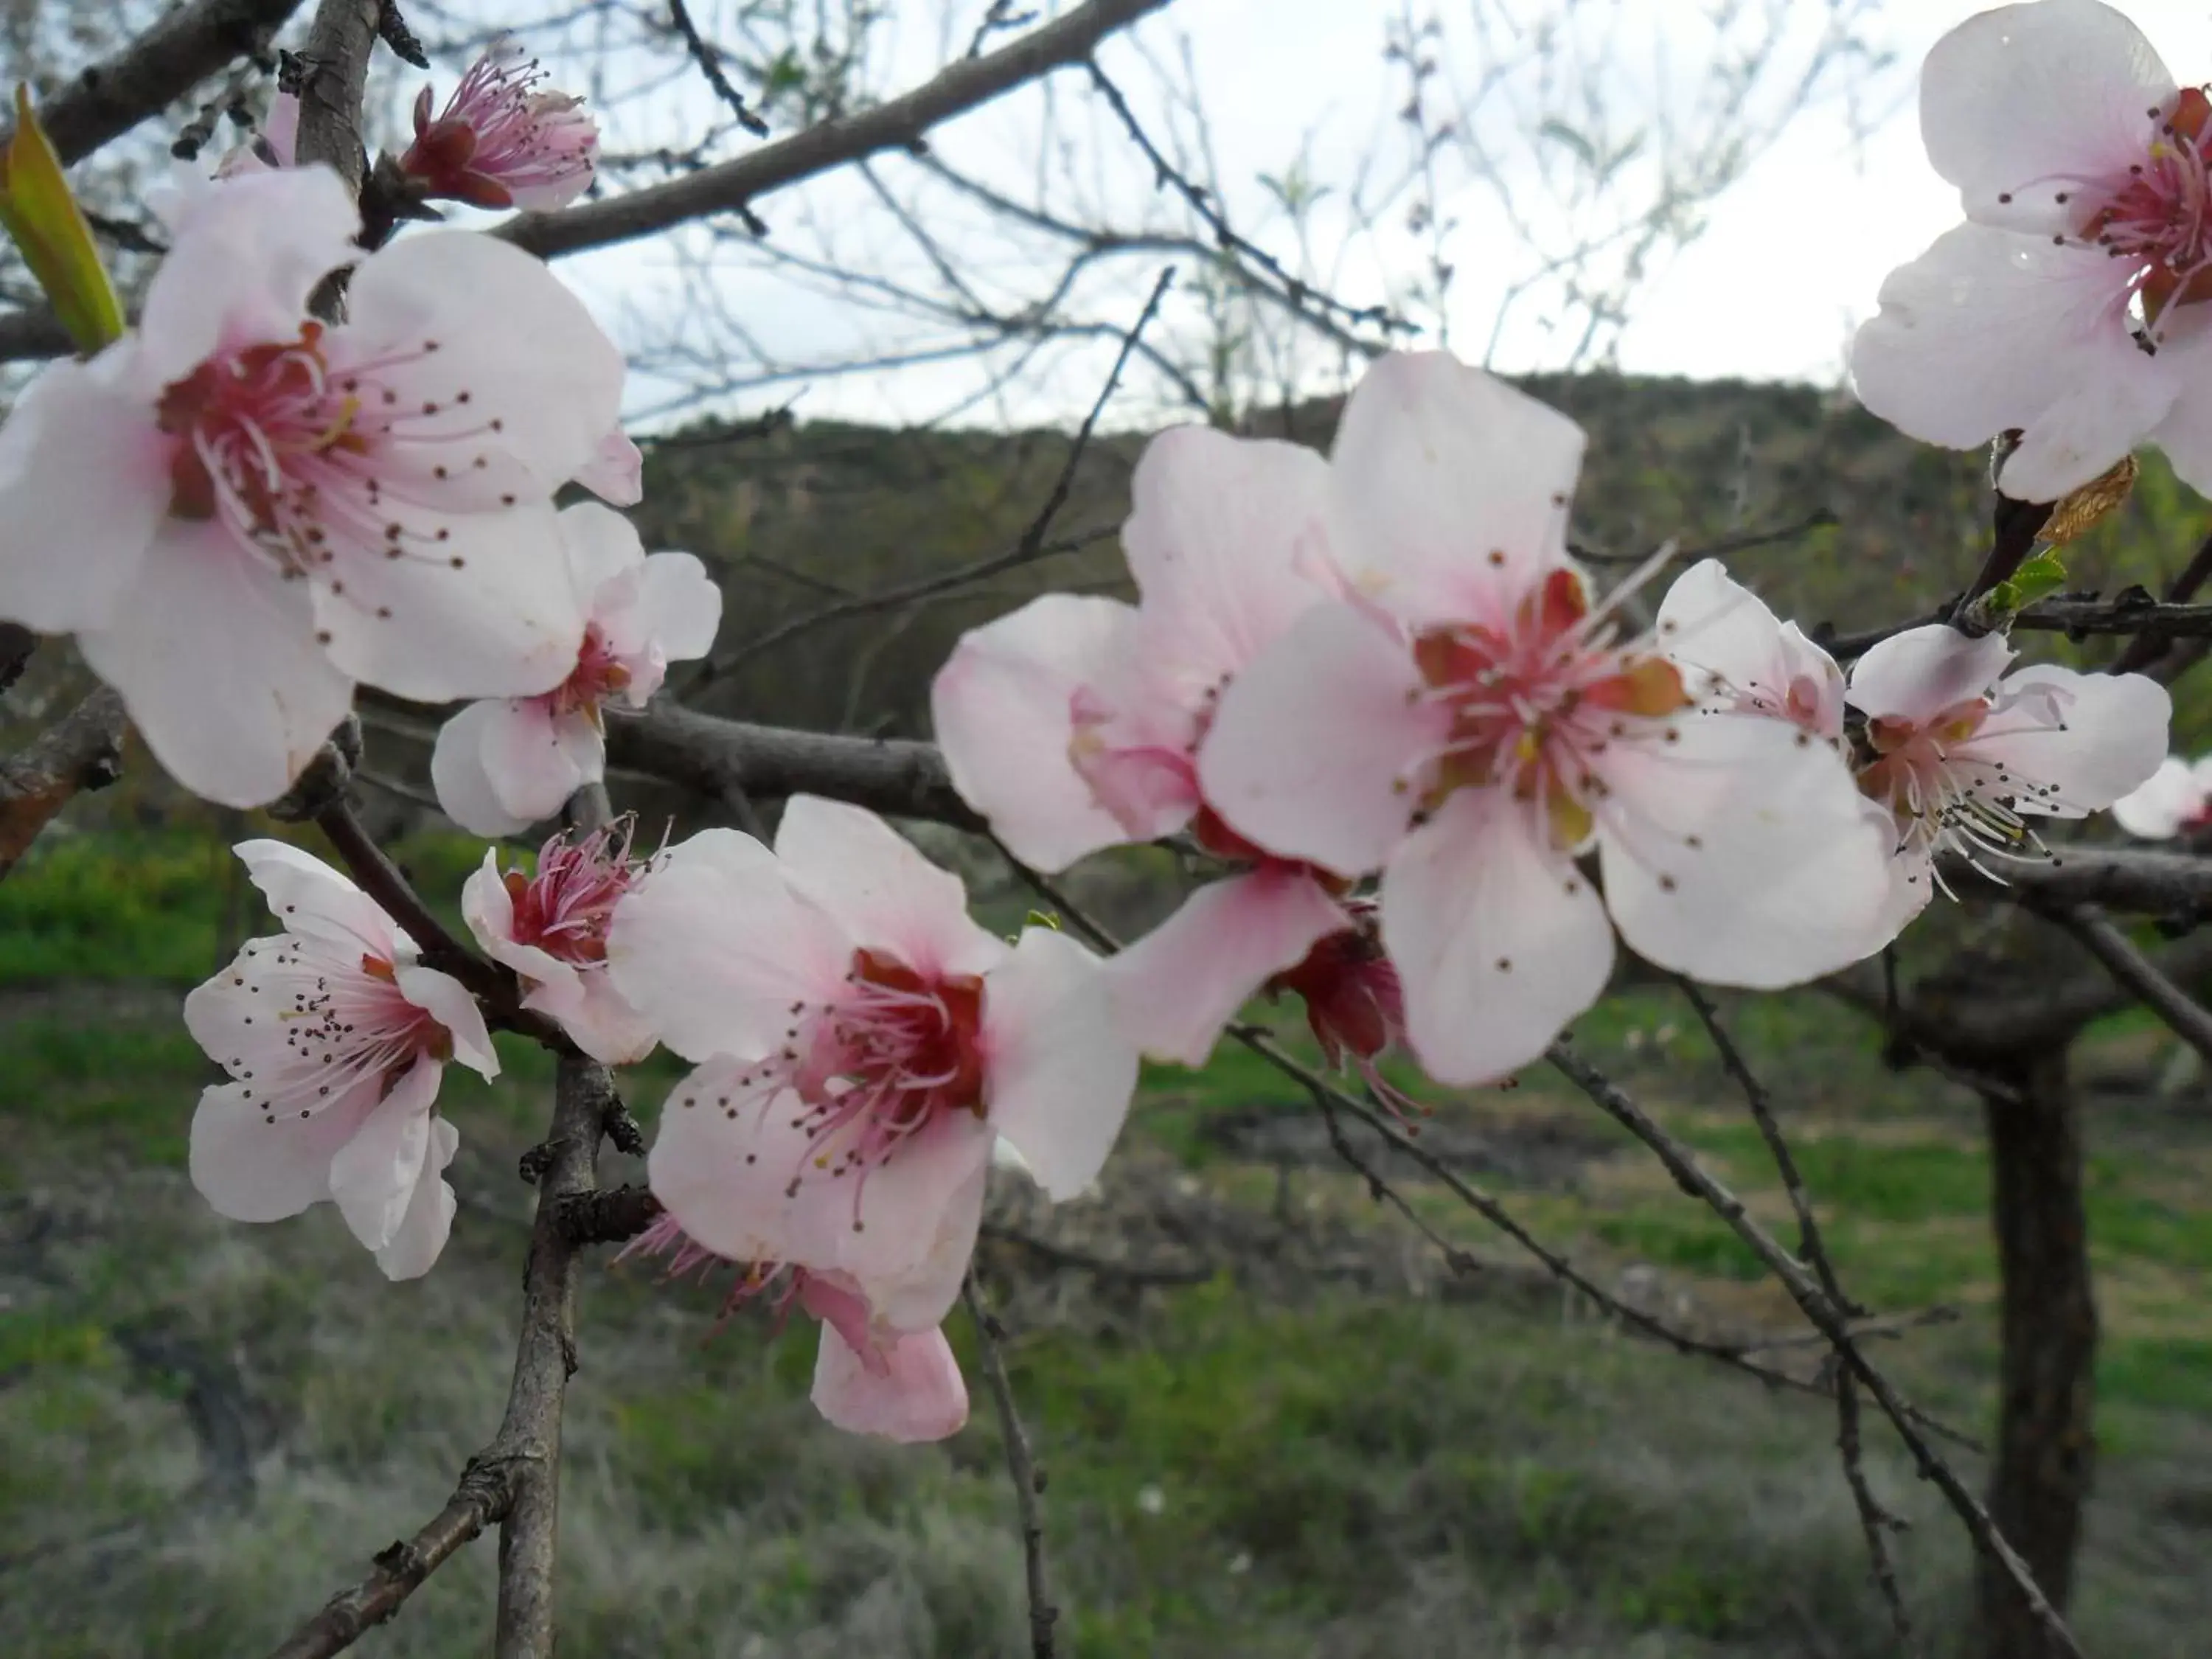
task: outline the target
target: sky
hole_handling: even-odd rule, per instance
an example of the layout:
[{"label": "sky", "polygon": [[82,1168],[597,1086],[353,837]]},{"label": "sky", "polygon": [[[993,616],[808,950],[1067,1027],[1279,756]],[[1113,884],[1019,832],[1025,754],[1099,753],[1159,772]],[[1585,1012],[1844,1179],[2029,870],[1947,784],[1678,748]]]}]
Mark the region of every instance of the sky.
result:
[{"label": "sky", "polygon": [[[1842,383],[1849,331],[1873,312],[1882,277],[1957,221],[1956,195],[1927,166],[1917,131],[1917,65],[1936,38],[1980,8],[1971,0],[1869,0],[1872,31],[1894,63],[1863,85],[1856,131],[1841,103],[1813,101],[1705,214],[1705,233],[1638,284],[1615,358],[1630,373]],[[1361,238],[1331,212],[1389,126],[1403,91],[1382,55],[1385,27],[1406,0],[1181,0],[1102,51],[1101,60],[1132,88],[1156,84],[1148,65],[1189,52],[1234,222],[1283,248],[1284,227],[1267,224],[1258,179],[1304,154],[1312,176],[1333,191],[1316,220],[1328,250],[1346,249],[1336,289],[1356,302],[1381,298],[1383,275],[1413,269],[1426,254],[1397,213]],[[1492,60],[1466,26],[1477,4],[1526,13],[1565,5],[1595,40],[1632,42],[1601,79],[1617,111],[1616,134],[1638,130],[1640,110],[1683,100],[1709,50],[1702,24],[1710,0],[1416,0],[1446,21],[1439,54],[1463,78]],[[1563,337],[1543,326],[1546,301],[1524,303],[1492,343],[1502,291],[1529,258],[1491,193],[1447,181],[1438,211],[1457,226],[1447,245],[1455,271],[1448,313],[1453,349],[1509,372],[1559,367]],[[803,361],[872,345],[928,341],[862,308],[745,269],[716,269],[729,311]],[[978,369],[957,362],[805,383],[800,413],[904,422],[966,406]],[[1042,96],[1032,88],[932,135],[943,155],[1018,192],[1037,167]],[[916,84],[963,44],[986,0],[891,0],[893,23],[877,45],[872,83],[889,93]],[[867,258],[891,244],[879,213],[849,173],[761,204],[788,245],[802,227]],[[973,410],[976,421],[1070,420],[1082,412],[1113,349],[1106,337]],[[562,265],[597,303],[665,319],[676,277],[670,252],[647,244]],[[2183,81],[2212,78],[2212,4],[2204,0],[2135,0],[2124,5]],[[1106,216],[1135,220],[1159,211],[1149,171],[1115,132],[1101,131],[1085,176]],[[1506,158],[1508,198],[1520,212],[1540,198],[1512,169],[1528,163],[1535,117],[1510,115],[1492,102],[1477,126]],[[951,226],[949,244],[1012,301],[1024,292],[1017,255]],[[678,83],[629,120],[660,121],[665,134],[694,130],[715,112],[702,88]],[[1132,319],[1149,283],[1124,270],[1122,292],[1078,293],[1092,314],[1120,325]],[[788,385],[726,397],[724,407],[755,409],[791,395]],[[1311,390],[1334,390],[1345,371],[1318,363]],[[1820,15],[1811,0],[1787,0],[1792,20]],[[641,380],[636,413],[666,390]]]}]

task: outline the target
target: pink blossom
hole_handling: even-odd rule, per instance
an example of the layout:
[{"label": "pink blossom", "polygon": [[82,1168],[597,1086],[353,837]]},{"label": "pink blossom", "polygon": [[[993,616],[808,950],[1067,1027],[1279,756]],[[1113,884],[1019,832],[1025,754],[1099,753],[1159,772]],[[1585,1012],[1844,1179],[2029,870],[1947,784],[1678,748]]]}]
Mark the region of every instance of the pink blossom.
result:
[{"label": "pink blossom", "polygon": [[566,207],[589,187],[594,176],[598,146],[597,127],[577,97],[542,88],[545,72],[514,37],[501,37],[471,66],[441,112],[434,118],[432,89],[423,87],[413,107],[414,139],[398,165],[428,196],[449,198],[481,207],[543,211]]},{"label": "pink blossom", "polygon": [[587,619],[566,678],[538,696],[476,702],[447,720],[437,736],[430,771],[441,805],[462,827],[485,837],[511,835],[553,815],[578,787],[603,779],[605,757],[603,706],[611,701],[641,708],[661,686],[669,662],[699,658],[709,649],[720,617],[721,592],[696,557],[686,553],[646,554],[635,531],[619,514],[586,501],[562,510],[556,522],[568,576]]},{"label": "pink blossom", "polygon": [[735,1267],[738,1276],[724,1305],[724,1319],[753,1300],[767,1301],[781,1320],[794,1303],[822,1326],[811,1399],[825,1419],[839,1428],[906,1443],[941,1440],[957,1432],[968,1420],[968,1396],[955,1358],[939,1326],[907,1331],[895,1328],[876,1311],[850,1275],[769,1264],[732,1263],[686,1235],[674,1216],[665,1212],[622,1253],[665,1257],[668,1277],[707,1276],[720,1268]]},{"label": "pink blossom", "polygon": [[[1372,368],[1347,404],[1329,468],[1331,536],[1358,600],[1311,609],[1229,686],[1198,758],[1201,787],[1231,828],[1279,855],[1346,872],[1382,866],[1382,939],[1401,980],[1411,1046],[1430,1073],[1449,1083],[1486,1080],[1524,1064],[1603,991],[1613,961],[1613,928],[1651,962],[1720,983],[1768,988],[1805,980],[1875,950],[1865,915],[1884,889],[1887,847],[1836,751],[1782,720],[1698,718],[1680,673],[1656,637],[1621,639],[1615,598],[1596,608],[1565,549],[1565,528],[1583,437],[1566,418],[1442,354],[1394,355]],[[1604,875],[1602,899],[1574,861],[1594,849]]]},{"label": "pink blossom", "polygon": [[574,665],[584,623],[575,596],[547,562],[556,532],[550,493],[591,460],[616,422],[623,364],[580,305],[540,263],[490,238],[452,231],[410,235],[362,261],[349,284],[349,321],[327,326],[307,316],[307,297],[328,270],[354,260],[355,209],[334,174],[321,167],[246,174],[176,193],[173,248],[149,285],[140,327],[88,362],[59,362],[39,376],[0,431],[0,614],[46,632],[72,632],[92,669],[117,689],[157,759],[193,792],[231,805],[254,805],[280,794],[347,709],[356,679],[421,700],[534,695],[558,684]]},{"label": "pink blossom", "polygon": [[2095,0],[2040,0],[1981,12],[1949,33],[1931,51],[1923,70],[1920,123],[1931,164],[1960,190],[1966,220],[1884,283],[1881,313],[1858,332],[1850,370],[1866,406],[1917,439],[1955,447],[1974,447],[2012,428],[2025,434],[2000,471],[2000,486],[2013,497],[2050,501],[2095,478],[2143,441],[2162,447],[2184,480],[2212,490],[2212,222],[2204,210],[2212,184],[2212,103],[2201,88],[2179,88],[2149,44],[2127,17]]},{"label": "pink blossom", "polygon": [[1989,861],[2043,856],[2029,817],[2075,818],[2108,806],[2153,776],[2165,756],[2171,703],[2165,688],[2141,675],[2091,675],[2043,664],[2005,672],[2015,654],[2001,635],[1972,638],[1941,623],[1894,635],[1860,657],[1850,676],[1849,701],[1868,718],[1863,743],[1872,757],[1860,772],[1861,788],[1894,816],[1896,842],[1888,910],[1900,924],[1926,906],[1937,883],[1936,855],[1949,850],[1980,869]]},{"label": "pink blossom", "polygon": [[454,1156],[459,1134],[434,1109],[444,1063],[454,1058],[489,1079],[500,1067],[476,1001],[456,979],[417,963],[416,945],[372,900],[340,873],[284,843],[258,839],[235,848],[286,931],[246,943],[229,967],[186,996],[183,1014],[194,1039],[233,1079],[204,1091],[191,1130],[190,1170],[195,1185],[219,1214],[258,1223],[285,1218],[326,1199],[336,1203],[349,1228],[392,1279],[418,1277],[434,1264],[447,1239],[456,1201],[441,1173]]},{"label": "pink blossom", "polygon": [[606,941],[616,904],[646,878],[647,871],[629,858],[631,825],[627,820],[619,830],[602,830],[575,842],[557,834],[543,844],[534,875],[499,869],[496,849],[488,849],[483,865],[468,878],[462,891],[462,915],[481,948],[516,973],[527,987],[522,1006],[551,1016],[586,1054],[607,1064],[628,1064],[644,1059],[656,1045],[652,1027],[623,999],[606,971]]},{"label": "pink blossom", "polygon": [[574,481],[614,507],[635,506],[642,497],[643,455],[637,446],[618,426],[604,437],[592,459],[575,473]]},{"label": "pink blossom", "polygon": [[1795,623],[1783,623],[1749,590],[1733,580],[1717,560],[1707,559],[1688,568],[1671,586],[1658,612],[1656,628],[1669,657],[1686,674],[1686,688],[1706,707],[1779,718],[1831,743],[1841,741],[1844,726],[1845,678],[1832,657],[1806,637]]},{"label": "pink blossom", "polygon": [[787,804],[773,851],[735,831],[708,830],[678,846],[617,908],[607,956],[616,986],[672,1049],[700,1064],[666,1104],[649,1167],[653,1189],[689,1235],[722,1256],[847,1273],[897,1329],[933,1325],[953,1299],[974,1243],[994,1138],[1011,1139],[1051,1197],[1073,1196],[1094,1178],[1118,1133],[1134,1084],[1137,1059],[1110,1019],[1099,964],[1082,948],[1053,929],[1030,928],[1012,946],[969,921],[963,886],[868,812],[802,795]]},{"label": "pink blossom", "polygon": [[1187,427],[1156,437],[1139,460],[1123,543],[1142,602],[1049,594],[963,637],[933,686],[933,722],[956,787],[1024,862],[1054,872],[1099,848],[1188,830],[1203,849],[1241,872],[1198,890],[1173,916],[1109,964],[1118,1018],[1144,1051],[1191,1065],[1202,1063],[1236,1009],[1272,977],[1298,964],[1323,937],[1351,926],[1339,898],[1359,871],[1322,869],[1276,857],[1236,833],[1207,805],[1195,758],[1223,689],[1304,611],[1334,594],[1324,520],[1327,465],[1319,455],[1294,446]]},{"label": "pink blossom", "polygon": [[2169,839],[2179,835],[2195,835],[2212,829],[2212,756],[2192,763],[2176,757],[2168,757],[2147,781],[2112,804],[2113,817],[2129,834],[2146,839]]}]

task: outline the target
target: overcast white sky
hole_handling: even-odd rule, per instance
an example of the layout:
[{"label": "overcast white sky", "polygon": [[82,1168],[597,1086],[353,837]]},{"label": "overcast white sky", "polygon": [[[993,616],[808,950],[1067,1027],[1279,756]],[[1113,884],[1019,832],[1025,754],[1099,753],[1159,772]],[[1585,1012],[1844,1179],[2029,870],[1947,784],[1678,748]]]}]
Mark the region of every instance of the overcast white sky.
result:
[{"label": "overcast white sky", "polygon": [[[1645,284],[1620,343],[1619,362],[1632,373],[1839,382],[1849,328],[1871,313],[1881,279],[1956,220],[1955,195],[1928,169],[1917,133],[1917,65],[1942,33],[1982,8],[1972,0],[1887,0],[1878,26],[1899,64],[1876,88],[1872,109],[1889,116],[1856,144],[1841,106],[1820,106],[1799,118],[1709,214],[1707,232]],[[1398,95],[1381,57],[1384,29],[1401,0],[1179,0],[1138,30],[1154,54],[1170,56],[1188,36],[1232,204],[1262,172],[1279,171],[1306,144],[1322,182],[1352,176]],[[1453,250],[1460,270],[1451,315],[1455,347],[1479,356],[1513,264],[1510,239],[1478,190],[1445,202],[1462,223]],[[960,365],[811,385],[801,413],[913,420],[957,402],[975,370]],[[948,32],[962,44],[986,0],[894,0],[895,27],[880,55],[874,83],[890,91],[914,84],[942,60]],[[748,324],[805,355],[833,348],[859,327],[854,309],[738,275],[730,278]],[[1022,178],[1036,151],[1036,94],[1030,92],[973,115],[938,136],[942,154]],[[2131,0],[2125,5],[2183,82],[2212,77],[2212,4],[2204,0]],[[648,246],[563,265],[598,301],[650,309],[668,273],[668,254]],[[1710,0],[1581,0],[1586,18],[1653,31],[1672,53],[1695,55]],[[1099,374],[1088,358],[1024,406],[1000,405],[999,419],[1066,418],[1079,410]],[[1504,337],[1494,362],[1508,370],[1556,366],[1561,346],[1526,311]],[[1150,210],[1150,178],[1126,146],[1109,145],[1101,192],[1123,212]],[[681,123],[705,119],[714,109],[696,86],[658,100],[650,116]],[[1149,285],[1132,275],[1094,311],[1127,321]],[[1133,44],[1110,42],[1102,58],[1128,83],[1145,76]],[[791,225],[794,200],[780,195],[761,205],[780,228]],[[1416,9],[1463,18],[1470,0],[1422,0]],[[1415,258],[1413,242],[1385,239],[1383,258]],[[1375,297],[1357,270],[1346,277],[1349,298]],[[738,399],[757,406],[789,394],[782,388]],[[854,202],[830,187],[810,202]],[[1632,106],[1638,88],[1623,84],[1620,101]],[[1455,62],[1480,61],[1462,47]]]}]

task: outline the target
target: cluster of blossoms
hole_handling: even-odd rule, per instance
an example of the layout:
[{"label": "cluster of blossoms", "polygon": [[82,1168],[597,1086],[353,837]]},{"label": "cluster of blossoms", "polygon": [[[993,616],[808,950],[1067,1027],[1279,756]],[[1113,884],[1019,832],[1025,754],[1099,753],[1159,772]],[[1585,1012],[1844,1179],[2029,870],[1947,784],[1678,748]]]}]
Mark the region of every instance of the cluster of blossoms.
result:
[{"label": "cluster of blossoms", "polygon": [[[2033,854],[2025,816],[2081,816],[2141,782],[2163,753],[2166,695],[2151,681],[2032,667],[1999,682],[2010,647],[1940,626],[1906,633],[1867,653],[1852,677],[1707,561],[1675,580],[1648,631],[1627,622],[1644,572],[1601,602],[1566,550],[1565,524],[1583,443],[1572,422],[1447,356],[1401,354],[1380,361],[1350,398],[1331,456],[1200,430],[1165,434],[1142,458],[1125,541],[1141,604],[1051,595],[965,637],[936,681],[933,710],[955,783],[1018,855],[1054,870],[1097,848],[1187,829],[1199,848],[1235,868],[1110,966],[1126,1031],[1149,1054],[1199,1064],[1237,1008],[1261,988],[1297,990],[1328,1054],[1367,1063],[1401,1035],[1430,1076],[1455,1084],[1493,1079],[1533,1059],[1605,989],[1619,938],[1650,962],[1717,983],[1771,988],[1810,979],[1880,950],[1926,901],[1942,848],[1985,859]],[[1857,709],[1863,734],[1846,743],[1847,709]],[[1352,896],[1379,874],[1379,901]]]},{"label": "cluster of blossoms", "polygon": [[[903,1441],[943,1437],[965,1422],[968,1396],[940,1326],[970,1268],[990,1168],[1011,1158],[1054,1200],[1089,1188],[1121,1133],[1143,1054],[1197,1066],[1254,995],[1297,995],[1323,1056],[1404,1109],[1381,1065],[1401,1048],[1443,1084],[1493,1081],[1535,1058],[1606,990],[1620,951],[1716,984],[1769,989],[1808,981],[1881,950],[1953,874],[2044,855],[2034,822],[2115,810],[2146,836],[2212,825],[2212,773],[2166,758],[2168,696],[2148,678],[2019,664],[2003,634],[1916,627],[1841,665],[1707,559],[1676,576],[1643,622],[1667,552],[1601,595],[1566,540],[1584,435],[1568,418],[1440,352],[1377,361],[1349,398],[1330,453],[1192,428],[1159,435],[1140,459],[1123,540],[1138,601],[1050,594],[964,636],[933,684],[932,713],[954,787],[1018,859],[1051,872],[1112,846],[1174,839],[1211,877],[1148,936],[1103,962],[1048,925],[1004,939],[971,921],[963,885],[872,814],[803,794],[787,802],[773,842],[714,829],[641,860],[627,827],[547,841],[527,872],[489,853],[460,895],[467,928],[519,1004],[609,1066],[667,1047],[693,1066],[664,1105],[648,1172],[662,1214],[631,1248],[679,1274],[727,1275],[730,1304],[796,1304],[822,1325],[813,1398],[833,1423]],[[172,245],[133,333],[35,380],[0,434],[0,616],[75,637],[173,776],[211,800],[252,807],[291,786],[365,684],[459,708],[438,733],[430,773],[447,814],[485,837],[522,832],[604,775],[608,710],[638,709],[715,637],[722,594],[696,558],[654,553],[609,505],[553,503],[572,483],[619,507],[640,498],[641,457],[618,426],[623,362],[574,296],[527,255],[480,234],[437,231],[363,253],[356,210],[332,173],[293,165],[296,107],[279,107],[255,146],[164,199]],[[2148,437],[2212,486],[2212,411],[2193,375],[2212,249],[2212,101],[2173,87],[2130,26],[2094,0],[2042,0],[1972,19],[1930,57],[1922,106],[1931,158],[1962,189],[1971,222],[1892,280],[1853,356],[1868,404],[1922,437],[1964,444],[2018,430],[2001,481],[2037,501],[2084,485]],[[236,849],[281,925],[185,1000],[186,1024],[229,1079],[204,1091],[191,1127],[191,1178],[223,1215],[270,1222],[327,1200],[392,1278],[426,1273],[448,1238],[458,1133],[436,1110],[444,1064],[499,1069],[477,997],[353,883],[291,847],[257,839]],[[398,171],[425,197],[556,208],[588,184],[597,139],[586,117],[502,41],[434,116],[426,89]],[[349,272],[342,321],[309,309],[337,271]]]}]

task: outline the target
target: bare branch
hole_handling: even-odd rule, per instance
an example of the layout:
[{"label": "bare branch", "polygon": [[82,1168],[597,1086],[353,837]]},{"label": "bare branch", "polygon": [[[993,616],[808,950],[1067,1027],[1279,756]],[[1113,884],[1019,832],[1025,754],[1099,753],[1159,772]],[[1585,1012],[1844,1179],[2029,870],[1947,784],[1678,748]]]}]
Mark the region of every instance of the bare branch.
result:
[{"label": "bare branch", "polygon": [[2106,968],[2115,981],[2153,1010],[2176,1034],[2207,1059],[2212,1059],[2212,1012],[2196,1001],[2130,941],[2124,932],[2092,906],[2054,912],[2051,918],[2069,933]]},{"label": "bare branch", "polygon": [[[81,73],[65,89],[40,106],[40,118],[64,164],[73,164],[162,110],[235,59],[264,53],[276,32],[299,7],[301,0],[201,0],[173,10],[118,53]],[[13,123],[0,124],[0,148],[13,139]]]},{"label": "bare branch", "polygon": [[2066,1625],[2010,1543],[1997,1531],[1987,1510],[1916,1427],[1911,1409],[1853,1339],[1846,1316],[1802,1263],[1782,1248],[1749,1213],[1742,1200],[1711,1174],[1622,1091],[1564,1045],[1554,1042],[1546,1058],[1592,1100],[1652,1150],[1680,1188],[1712,1209],[1777,1277],[1809,1320],[1829,1338],[1841,1360],[1865,1384],[1898,1431],[1923,1477],[1932,1480],[1961,1520],[1980,1553],[2003,1570],[2056,1649],[2075,1659],[2087,1659]]},{"label": "bare branch", "polygon": [[1060,1610],[1051,1601],[1039,1498],[1047,1485],[1043,1471],[1035,1464],[1029,1440],[1017,1407],[1000,1346],[1005,1336],[1004,1328],[983,1303],[980,1285],[972,1267],[963,1285],[962,1295],[975,1325],[984,1372],[1000,1422],[1009,1474],[1014,1488],[1023,1539],[1032,1659],[1054,1659],[1054,1627]]},{"label": "bare branch", "polygon": [[595,1191],[599,1146],[616,1096],[606,1067],[582,1057],[567,1056],[558,1065],[554,1116],[544,1147],[538,1206],[525,1270],[522,1328],[507,1412],[496,1440],[516,1462],[514,1498],[501,1524],[495,1659],[548,1659],[554,1650],[554,1571],[557,1544],[561,1432],[567,1382],[576,1366],[574,1249],[562,1227],[563,1207]]},{"label": "bare branch", "polygon": [[1130,359],[1173,282],[1172,266],[1162,270],[1142,311],[1123,335],[1121,348],[1105,380],[1071,442],[1067,454],[1042,507],[1009,551],[880,592],[840,601],[782,623],[708,665],[692,681],[692,687],[706,685],[792,637],[840,618],[927,599],[1037,561],[1054,551],[1075,550],[1096,542],[1105,532],[1088,532],[1066,543],[1047,543],[1046,535],[1066,501],[1099,417],[1110,401]]},{"label": "bare branch", "polygon": [[495,233],[544,258],[644,237],[682,222],[741,210],[758,198],[866,155],[919,143],[929,129],[1063,65],[1085,59],[1105,36],[1164,6],[1169,0],[1085,0],[1085,3],[987,56],[956,63],[914,91],[854,115],[825,121],[737,159],[605,200],[581,204],[557,213],[520,215],[498,227]]},{"label": "bare branch", "polygon": [[[1782,1345],[1771,1340],[1723,1344],[1693,1336],[1615,1297],[1525,1228],[1501,1203],[1424,1146],[1389,1116],[1352,1097],[1284,1051],[1265,1030],[1239,1022],[1228,1027],[1226,1033],[1303,1087],[1321,1111],[1336,1156],[1367,1182],[1371,1197],[1389,1204],[1437,1249],[1455,1273],[1478,1274],[1482,1263],[1445,1236],[1364,1159],[1342,1134],[1335,1114],[1352,1115],[1449,1189],[1459,1200],[1536,1259],[1553,1275],[1624,1325],[1659,1340],[1684,1356],[1710,1358],[1753,1377],[1769,1386],[1833,1400],[1831,1387],[1754,1361],[1747,1356]],[[1016,874],[1093,944],[1109,952],[1121,948],[1110,933],[1073,902],[1054,882],[1023,864],[992,837]],[[1978,1442],[1909,1403],[1900,1402],[1915,1424],[1930,1433],[1978,1453],[1984,1449]]]},{"label": "bare branch", "polygon": [[89,694],[74,709],[17,754],[0,762],[0,879],[3,879],[52,818],[81,792],[106,787],[121,775],[121,743],[126,726],[120,698],[104,686]]},{"label": "bare branch", "polygon": [[940,751],[930,743],[813,733],[726,720],[671,704],[657,704],[635,717],[611,709],[605,726],[612,764],[683,786],[710,799],[725,799],[734,787],[757,800],[811,793],[858,805],[889,816],[931,820],[965,830],[981,830],[983,822],[953,790]]},{"label": "bare branch", "polygon": [[297,141],[297,162],[303,166],[322,161],[336,170],[351,195],[359,197],[368,161],[361,120],[370,56],[378,40],[382,0],[321,0],[301,55],[305,69],[300,92],[301,106]]},{"label": "bare branch", "polygon": [[729,78],[721,64],[720,52],[701,33],[683,0],[669,0],[670,16],[687,50],[715,94],[744,130],[757,137],[767,137],[770,128],[755,110]]},{"label": "bare branch", "polygon": [[337,1594],[319,1613],[272,1653],[270,1659],[327,1659],[353,1645],[369,1629],[389,1620],[422,1583],[459,1550],[505,1516],[512,1499],[512,1463],[480,1457],[471,1461],[446,1509],[409,1539],[393,1543],[374,1558],[374,1571],[361,1583]]},{"label": "bare branch", "polygon": [[[1865,1311],[1847,1297],[1828,1255],[1809,1196],[1765,1090],[1720,1021],[1717,1009],[1692,981],[1678,975],[1676,981],[1697,1013],[1725,1067],[1737,1083],[1783,1182],[1799,1227],[1800,1247],[1832,1302],[1846,1316]],[[1850,1372],[1844,1370],[1836,1378],[1839,1455],[1868,1548],[1872,1574],[1887,1607],[1901,1651],[1910,1652],[1911,1625],[1889,1553],[1887,1532],[1902,1524],[1876,1499],[1864,1471],[1857,1382]],[[1862,1328],[1852,1334],[1863,1341],[1866,1333]]]}]

